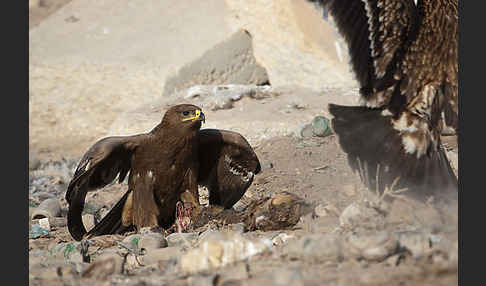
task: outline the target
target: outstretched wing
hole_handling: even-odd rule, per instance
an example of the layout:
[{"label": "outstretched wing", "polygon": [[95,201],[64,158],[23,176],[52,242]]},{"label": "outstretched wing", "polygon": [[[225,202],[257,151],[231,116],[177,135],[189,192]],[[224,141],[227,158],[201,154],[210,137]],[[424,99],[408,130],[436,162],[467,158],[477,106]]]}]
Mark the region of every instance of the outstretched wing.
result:
[{"label": "outstretched wing", "polygon": [[74,239],[81,240],[86,231],[82,221],[82,213],[87,192],[93,190],[101,188],[112,182],[119,173],[119,182],[122,182],[131,168],[131,159],[133,152],[139,144],[142,135],[136,135],[138,136],[108,137],[100,140],[93,145],[84,155],[79,163],[72,180],[69,183],[65,197],[69,205],[68,218],[68,229]]},{"label": "outstretched wing", "polygon": [[198,183],[209,188],[209,203],[219,205],[229,209],[240,199],[251,184],[255,174],[259,173],[261,169],[257,156],[245,138],[240,134],[232,131],[212,129],[204,129],[199,131],[199,168]]}]

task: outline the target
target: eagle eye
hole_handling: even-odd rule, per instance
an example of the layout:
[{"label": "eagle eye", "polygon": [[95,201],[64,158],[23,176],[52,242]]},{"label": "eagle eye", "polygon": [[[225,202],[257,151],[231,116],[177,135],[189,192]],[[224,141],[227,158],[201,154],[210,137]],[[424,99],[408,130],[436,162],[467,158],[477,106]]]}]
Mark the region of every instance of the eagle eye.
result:
[{"label": "eagle eye", "polygon": [[184,116],[188,116],[189,115],[189,111],[184,111],[183,114]]}]

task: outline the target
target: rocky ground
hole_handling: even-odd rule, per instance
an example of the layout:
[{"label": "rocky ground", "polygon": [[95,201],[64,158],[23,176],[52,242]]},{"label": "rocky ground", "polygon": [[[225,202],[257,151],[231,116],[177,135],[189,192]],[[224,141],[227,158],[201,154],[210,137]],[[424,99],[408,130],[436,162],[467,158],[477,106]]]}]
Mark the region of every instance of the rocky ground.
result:
[{"label": "rocky ground", "polygon": [[[100,4],[108,10],[100,25],[93,17],[91,24],[91,41],[96,41],[95,27],[113,23],[124,24],[120,15],[125,7],[112,8],[110,0],[94,2],[88,7],[81,1],[44,0],[31,2],[29,44],[37,46],[30,53],[30,76],[29,237],[29,281],[31,285],[212,285],[456,285],[458,276],[458,235],[457,204],[437,207],[409,200],[393,190],[380,197],[364,188],[350,169],[334,134],[326,132],[326,124],[311,124],[316,116],[329,117],[327,103],[352,104],[357,102],[356,84],[339,58],[335,43],[341,43],[329,26],[315,26],[323,21],[317,9],[300,1],[261,1],[257,5],[235,0],[224,1],[224,9],[210,12],[223,14],[227,26],[213,33],[201,53],[179,55],[181,62],[173,62],[175,69],[163,70],[165,58],[152,57],[161,65],[154,69],[145,59],[129,60],[128,52],[141,50],[142,44],[124,51],[126,59],[123,67],[114,61],[104,61],[108,56],[96,51],[97,47],[81,41],[72,25],[83,21]],[[188,232],[167,234],[158,229],[144,229],[137,233],[99,237],[83,242],[74,242],[67,231],[65,191],[78,161],[90,145],[103,136],[145,132],[158,123],[169,105],[188,102],[201,106],[206,114],[205,128],[217,128],[238,131],[247,138],[260,159],[262,170],[233,211],[241,215],[241,221],[225,220],[217,209],[209,221]],[[127,188],[125,182],[88,194],[83,219],[88,228],[101,219]],[[452,165],[457,169],[457,145],[455,137],[447,135],[444,139]],[[50,38],[52,34],[72,39],[65,51]],[[112,41],[108,38],[100,40],[105,47],[122,43],[120,38]],[[211,65],[219,76],[211,77],[205,65]],[[201,188],[200,201],[205,207],[207,198]],[[158,73],[168,77],[161,84]],[[238,31],[245,28],[252,37]],[[66,26],[56,25],[56,21],[64,22]],[[191,60],[183,63],[184,55]],[[131,24],[140,24],[136,18]]]}]

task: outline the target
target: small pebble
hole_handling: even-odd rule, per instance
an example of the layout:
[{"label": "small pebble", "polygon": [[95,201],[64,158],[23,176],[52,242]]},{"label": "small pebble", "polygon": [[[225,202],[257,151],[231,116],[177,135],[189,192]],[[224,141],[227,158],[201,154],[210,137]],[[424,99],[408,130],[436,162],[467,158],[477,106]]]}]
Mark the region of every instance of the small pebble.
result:
[{"label": "small pebble", "polygon": [[194,243],[198,238],[199,237],[197,233],[173,233],[169,235],[166,238],[169,247],[170,246],[184,246],[187,242],[190,244]]},{"label": "small pebble", "polygon": [[141,234],[133,234],[126,237],[122,240],[122,244],[131,249],[135,250],[139,248],[139,241],[141,237]]},{"label": "small pebble", "polygon": [[167,248],[150,249],[145,255],[138,257],[139,260],[141,264],[145,265],[149,265],[157,263],[161,261],[163,261],[178,260],[182,253],[181,249],[178,247],[165,247]]},{"label": "small pebble", "polygon": [[353,228],[378,229],[383,229],[386,223],[385,215],[379,212],[374,208],[370,205],[365,202],[355,201],[348,206],[344,209],[339,217],[340,225],[342,227],[349,228]]},{"label": "small pebble", "polygon": [[396,254],[399,245],[397,236],[391,233],[384,231],[373,231],[368,233],[352,233],[347,236],[344,241],[344,249],[346,250],[346,254],[351,257],[362,258],[368,261],[382,261],[392,255]]},{"label": "small pebble", "polygon": [[164,235],[156,233],[152,233],[150,234],[145,234],[140,237],[138,241],[138,247],[141,249],[149,250],[161,248],[164,248],[168,246],[168,242],[167,241],[164,237]]},{"label": "small pebble", "polygon": [[273,245],[277,246],[285,244],[289,240],[295,237],[293,235],[289,235],[285,233],[279,233],[279,234],[273,237],[272,240]]},{"label": "small pebble", "polygon": [[313,119],[312,124],[312,132],[315,136],[324,137],[330,135],[331,133],[329,121],[328,119],[322,116],[317,116]]},{"label": "small pebble", "polygon": [[111,254],[105,255],[100,256],[97,260],[89,264],[89,266],[84,269],[80,277],[87,278],[91,278],[96,281],[100,281],[108,279],[111,275],[120,273],[123,268],[123,258],[118,255]]},{"label": "small pebble", "polygon": [[61,216],[61,207],[58,199],[56,198],[50,198],[41,202],[41,203],[32,213],[32,219],[39,219],[44,218],[57,217]]},{"label": "small pebble", "polygon": [[284,250],[291,259],[300,259],[312,262],[341,261],[342,255],[342,238],[334,234],[327,233],[325,234],[317,234],[307,235],[295,240],[290,241]]},{"label": "small pebble", "polygon": [[262,165],[262,169],[269,169],[273,168],[273,164],[271,163],[266,163]]},{"label": "small pebble", "polygon": [[86,229],[88,230],[92,229],[95,225],[95,219],[94,215],[90,214],[86,214],[82,216],[82,221]]},{"label": "small pebble", "polygon": [[247,231],[247,227],[245,223],[234,223],[236,224],[231,224],[228,226],[229,230],[239,233],[243,233]]},{"label": "small pebble", "polygon": [[429,239],[425,233],[412,231],[405,231],[403,232],[398,232],[396,233],[399,239],[399,244],[402,249],[407,249],[411,253],[414,258],[419,258],[425,255],[430,248]]},{"label": "small pebble", "polygon": [[307,124],[303,126],[300,131],[300,136],[304,138],[309,138],[313,136],[313,129],[311,124]]}]

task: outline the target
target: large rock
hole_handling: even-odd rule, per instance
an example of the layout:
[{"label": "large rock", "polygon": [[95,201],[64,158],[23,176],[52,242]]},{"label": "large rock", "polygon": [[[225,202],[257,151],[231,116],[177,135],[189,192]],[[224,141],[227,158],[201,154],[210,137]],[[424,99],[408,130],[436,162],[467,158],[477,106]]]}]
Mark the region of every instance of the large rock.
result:
[{"label": "large rock", "polygon": [[305,260],[311,262],[321,262],[332,261],[337,262],[343,260],[342,239],[338,235],[332,234],[313,234],[311,235],[304,236],[299,239],[289,242],[288,246],[284,249],[284,253],[287,254],[290,259],[294,259]]},{"label": "large rock", "polygon": [[236,0],[226,0],[230,12],[227,18],[230,27],[234,30],[243,28],[250,32],[253,38],[255,57],[267,70],[272,86],[278,86],[293,84],[316,90],[331,86],[352,86],[356,84],[349,69],[347,51],[342,39],[332,25],[323,18],[322,10],[318,9],[309,0],[262,0],[258,1]]},{"label": "large rock", "polygon": [[386,224],[386,218],[384,213],[379,211],[373,204],[368,201],[355,201],[345,208],[341,214],[339,218],[340,222],[340,226],[346,229],[354,229],[358,228],[365,229],[383,229]]},{"label": "large rock", "polygon": [[253,54],[252,42],[252,38],[249,32],[244,30],[239,30],[228,39],[209,50],[196,60],[184,66],[174,75],[169,76],[165,84],[163,95],[169,95],[180,90],[191,87],[198,84],[254,84],[261,85],[269,82],[266,70],[260,65],[256,61]]},{"label": "large rock", "polygon": [[345,256],[352,257],[359,259],[365,259],[369,261],[381,261],[397,252],[399,246],[397,236],[386,231],[370,231],[372,232],[353,233],[346,235],[343,242],[343,247]]},{"label": "large rock", "polygon": [[[37,27],[29,32],[29,53],[31,64],[58,63],[80,64],[81,63],[114,64],[118,66],[139,66],[144,64],[148,67],[166,69],[171,65],[175,66],[197,58],[209,48],[220,42],[231,34],[224,20],[227,8],[223,0],[198,1],[194,0],[182,1],[166,1],[144,0],[125,1],[121,2],[113,0],[73,0],[48,18]],[[69,20],[73,15],[78,21]]]}]

